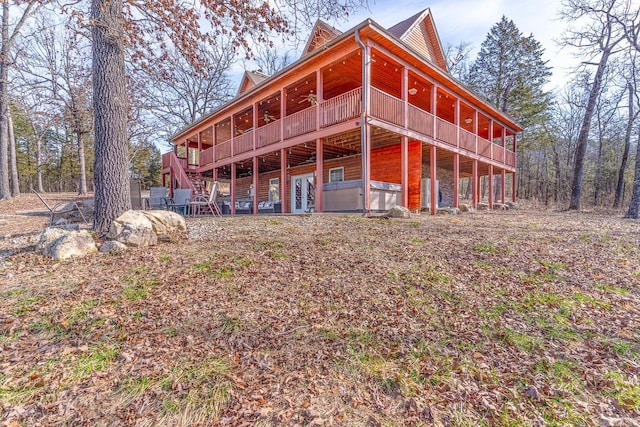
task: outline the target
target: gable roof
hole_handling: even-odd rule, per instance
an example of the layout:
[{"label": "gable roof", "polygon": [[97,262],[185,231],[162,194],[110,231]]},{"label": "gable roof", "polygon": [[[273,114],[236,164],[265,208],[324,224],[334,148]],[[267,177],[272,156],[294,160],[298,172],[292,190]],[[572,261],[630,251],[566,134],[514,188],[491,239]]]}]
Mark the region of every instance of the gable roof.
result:
[{"label": "gable roof", "polygon": [[258,70],[256,71],[245,71],[238,89],[237,96],[245,92],[255,86],[268,79],[270,77]]},{"label": "gable roof", "polygon": [[426,59],[448,72],[448,68],[441,42],[434,23],[430,9],[427,8],[422,11],[403,21],[389,28],[388,32],[414,49]]},{"label": "gable roof", "polygon": [[329,42],[342,34],[343,33],[320,19],[318,19],[315,24],[309,36],[308,40],[302,53],[302,57],[313,51],[325,45]]}]

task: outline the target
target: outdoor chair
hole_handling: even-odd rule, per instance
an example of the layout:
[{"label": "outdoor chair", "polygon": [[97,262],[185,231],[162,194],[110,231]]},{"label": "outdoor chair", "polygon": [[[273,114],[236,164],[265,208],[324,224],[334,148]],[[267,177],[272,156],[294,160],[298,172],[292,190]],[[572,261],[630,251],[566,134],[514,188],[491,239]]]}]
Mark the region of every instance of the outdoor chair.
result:
[{"label": "outdoor chair", "polygon": [[50,226],[54,224],[55,217],[58,216],[67,220],[70,215],[77,213],[84,223],[87,224],[88,222],[84,214],[75,200],[70,202],[66,201],[59,202],[52,207],[45,201],[41,194],[40,194],[31,186],[31,192],[33,192],[40,200],[43,203],[50,213]]},{"label": "outdoor chair", "polygon": [[167,209],[167,203],[166,205],[167,195],[167,187],[150,187],[150,193],[149,198],[147,204],[150,209]]},{"label": "outdoor chair", "polygon": [[140,180],[132,179],[130,181],[130,188],[131,208],[135,210],[140,210],[145,208],[146,201],[142,197],[142,184]]},{"label": "outdoor chair", "polygon": [[175,189],[174,192],[173,198],[166,198],[168,208],[173,211],[180,213],[184,216],[188,215],[189,206],[191,199],[192,189]]},{"label": "outdoor chair", "polygon": [[[201,195],[195,196],[194,200],[189,203],[189,207],[193,216],[200,215],[203,208],[207,208],[209,212],[213,215],[221,215],[221,211],[217,201],[219,182],[215,181],[212,186],[208,189],[209,193],[208,197]],[[206,184],[209,186],[209,183]]]}]

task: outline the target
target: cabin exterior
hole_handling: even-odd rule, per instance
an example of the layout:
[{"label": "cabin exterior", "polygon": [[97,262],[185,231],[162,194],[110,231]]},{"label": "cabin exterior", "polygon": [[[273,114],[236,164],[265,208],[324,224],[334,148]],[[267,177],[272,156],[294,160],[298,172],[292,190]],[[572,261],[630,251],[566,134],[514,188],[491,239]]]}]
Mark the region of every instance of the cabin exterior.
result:
[{"label": "cabin exterior", "polygon": [[220,202],[224,214],[275,212],[290,213],[318,212],[382,211],[399,204],[413,210],[427,208],[433,215],[439,206],[459,207],[460,179],[471,177],[471,198],[474,206],[479,202],[481,177],[486,176],[488,203],[491,209],[495,198],[505,203],[507,181],[511,184],[511,200],[515,202],[516,136],[522,129],[515,121],[473,93],[450,75],[430,10],[427,9],[388,29],[369,19],[343,33],[320,21],[316,24],[300,60],[273,76],[246,71],[235,99],[181,131],[172,138],[174,150],[162,156],[163,182],[172,189],[188,187],[196,193],[201,192],[207,180],[220,181],[224,196]]}]

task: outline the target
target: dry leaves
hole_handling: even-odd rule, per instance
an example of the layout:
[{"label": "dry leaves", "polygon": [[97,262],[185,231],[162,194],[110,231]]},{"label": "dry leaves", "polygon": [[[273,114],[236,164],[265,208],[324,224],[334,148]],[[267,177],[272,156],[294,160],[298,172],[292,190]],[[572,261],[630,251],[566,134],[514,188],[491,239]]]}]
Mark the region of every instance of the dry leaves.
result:
[{"label": "dry leaves", "polygon": [[199,425],[497,425],[633,423],[640,412],[639,223],[594,214],[512,211],[445,217],[420,216],[405,221],[367,219],[356,216],[241,217],[189,220],[191,239],[118,255],[97,255],[60,264],[26,251],[9,257],[0,268],[1,289],[0,312],[0,397],[3,423],[42,424]]}]

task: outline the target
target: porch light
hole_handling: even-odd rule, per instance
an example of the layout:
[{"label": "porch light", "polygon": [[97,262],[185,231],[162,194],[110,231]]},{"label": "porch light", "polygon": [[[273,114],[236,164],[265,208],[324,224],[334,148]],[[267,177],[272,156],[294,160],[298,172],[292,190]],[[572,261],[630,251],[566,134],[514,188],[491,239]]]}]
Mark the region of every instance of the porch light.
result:
[{"label": "porch light", "polygon": [[470,118],[465,118],[464,121],[467,125],[468,124],[472,123],[472,119]]},{"label": "porch light", "polygon": [[415,88],[410,88],[408,91],[409,94],[411,95],[415,95],[417,93],[417,89],[414,87]]}]

